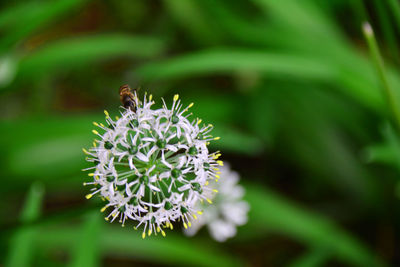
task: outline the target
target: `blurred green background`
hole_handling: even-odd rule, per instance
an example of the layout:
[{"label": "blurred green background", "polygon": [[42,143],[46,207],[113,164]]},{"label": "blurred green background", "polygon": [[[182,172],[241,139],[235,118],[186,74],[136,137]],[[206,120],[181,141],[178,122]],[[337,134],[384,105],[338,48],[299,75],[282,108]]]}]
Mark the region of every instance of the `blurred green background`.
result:
[{"label": "blurred green background", "polygon": [[[400,88],[400,3],[396,0],[335,0],[253,0],[249,1],[209,0],[74,0],[30,1],[14,0],[0,3],[0,130],[1,202],[0,265],[11,266],[363,266],[400,266],[399,212],[400,178],[399,100]],[[90,146],[92,139],[92,121],[103,121],[103,108],[116,116],[119,105],[118,87],[126,83],[153,94],[155,99],[170,99],[178,92],[185,103],[195,102],[193,113],[216,126],[214,134],[222,139],[211,148],[223,151],[223,157],[241,176],[241,183],[246,189],[246,199],[251,206],[248,223],[238,229],[237,236],[222,244],[212,240],[204,228],[195,238],[186,238],[178,228],[164,238],[152,236],[142,241],[139,231],[105,222],[94,202],[83,199],[88,189],[81,185],[88,177],[80,170],[86,166],[81,148]],[[385,70],[377,68],[361,29],[362,21],[369,21],[374,29],[385,64]]]}]

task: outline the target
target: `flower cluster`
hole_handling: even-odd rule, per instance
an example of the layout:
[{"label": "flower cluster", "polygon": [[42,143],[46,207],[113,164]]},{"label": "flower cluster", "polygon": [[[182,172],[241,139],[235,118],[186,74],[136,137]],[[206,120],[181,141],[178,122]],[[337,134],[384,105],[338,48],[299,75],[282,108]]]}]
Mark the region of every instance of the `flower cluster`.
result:
[{"label": "flower cluster", "polygon": [[93,180],[84,184],[93,186],[91,193],[86,196],[88,199],[97,194],[107,203],[102,209],[102,213],[107,210],[106,220],[114,221],[117,217],[124,227],[126,219],[130,219],[137,222],[136,228],[143,225],[143,236],[160,233],[165,236],[164,228],[173,228],[172,222],[182,221],[185,228],[190,227],[192,219],[197,219],[196,213],[202,214],[197,203],[205,201],[211,204],[210,193],[218,191],[210,187],[210,182],[219,178],[219,166],[223,165],[222,161],[217,160],[220,152],[210,153],[207,146],[211,140],[219,140],[209,135],[213,125],[202,125],[200,119],[188,120],[190,114],[186,114],[192,103],[184,109],[178,95],[174,96],[172,107],[168,108],[164,100],[162,108],[152,109],[154,102],[151,95],[140,101],[135,94],[136,110],[124,109],[121,113],[121,117],[113,120],[105,110],[106,124],[93,123],[101,129],[92,132],[100,138],[95,140],[92,148],[83,151],[88,155],[87,160],[95,165],[85,170],[93,170],[89,175]]},{"label": "flower cluster", "polygon": [[213,205],[207,205],[196,204],[204,209],[204,215],[194,222],[191,228],[183,230],[187,236],[191,236],[197,233],[202,226],[207,225],[207,226],[212,237],[219,242],[223,242],[236,235],[236,227],[245,224],[247,221],[247,214],[249,210],[249,204],[243,200],[244,192],[244,188],[238,184],[239,180],[239,174],[231,170],[227,164],[221,168],[221,181],[217,183],[218,179],[212,182],[213,186],[220,192],[217,194],[210,194],[208,197],[213,200]]}]

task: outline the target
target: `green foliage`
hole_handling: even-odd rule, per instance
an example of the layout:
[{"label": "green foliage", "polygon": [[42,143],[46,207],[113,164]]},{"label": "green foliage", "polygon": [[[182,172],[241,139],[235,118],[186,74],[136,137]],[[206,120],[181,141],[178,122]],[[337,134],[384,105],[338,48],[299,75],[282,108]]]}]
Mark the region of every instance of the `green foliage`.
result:
[{"label": "green foliage", "polygon": [[[184,1],[164,0],[158,5],[144,1],[33,0],[2,4],[0,11],[0,130],[2,197],[0,210],[3,246],[0,255],[6,266],[52,266],[56,264],[76,266],[102,266],[104,262],[138,264],[217,266],[269,265],[314,266],[342,264],[361,266],[377,266],[397,263],[399,259],[395,252],[399,217],[395,208],[398,201],[400,161],[399,115],[400,85],[398,50],[400,22],[400,5],[397,0],[381,1],[256,0],[248,1]],[[138,231],[104,225],[97,202],[82,204],[86,189],[82,185],[87,179],[81,169],[88,167],[81,149],[93,142],[92,121],[103,122],[102,110],[107,107],[115,117],[118,113],[118,87],[126,83],[153,94],[156,101],[161,97],[168,99],[179,92],[184,104],[194,102],[193,113],[215,126],[215,136],[222,137],[210,149],[220,150],[233,169],[240,173],[251,208],[248,224],[238,229],[238,236],[225,244],[214,243],[200,231],[199,236],[189,240],[177,231],[165,238],[152,236],[142,240]],[[368,20],[375,32],[363,40],[361,24]],[[22,197],[28,191],[25,203]],[[42,201],[45,207],[41,216]]]},{"label": "green foliage", "polygon": [[[38,230],[37,227],[26,227],[18,230],[11,236],[8,254],[4,265],[12,267],[16,266],[31,266],[32,262],[33,254],[35,247],[35,241],[38,234]],[[21,213],[20,218],[21,223],[29,223],[39,218],[41,209],[44,192],[43,184],[36,182],[31,186],[26,199],[25,204]]]}]

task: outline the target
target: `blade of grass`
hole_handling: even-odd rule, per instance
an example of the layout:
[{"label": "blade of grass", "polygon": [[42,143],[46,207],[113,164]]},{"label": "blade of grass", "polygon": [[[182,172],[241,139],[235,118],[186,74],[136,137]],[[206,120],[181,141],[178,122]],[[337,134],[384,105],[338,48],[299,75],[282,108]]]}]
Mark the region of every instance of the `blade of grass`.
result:
[{"label": "blade of grass", "polygon": [[[6,259],[5,266],[14,267],[27,266],[31,266],[31,260],[34,247],[34,240],[37,234],[38,229],[32,226],[30,227],[24,228],[17,231],[11,236],[10,240],[9,251]],[[20,217],[20,221],[23,223],[30,223],[35,220],[40,216],[40,212],[44,193],[44,189],[41,183],[37,182],[31,185],[27,198]]]},{"label": "blade of grass", "polygon": [[144,80],[154,80],[182,78],[192,75],[223,73],[227,73],[244,70],[251,71],[256,71],[264,73],[273,73],[283,75],[291,75],[302,78],[323,79],[332,78],[335,74],[335,70],[328,65],[314,60],[312,58],[293,55],[271,53],[248,50],[227,50],[215,50],[203,51],[190,54],[159,62],[147,64],[135,70],[135,73]]},{"label": "blade of grass", "polygon": [[36,76],[43,73],[48,74],[49,71],[70,69],[82,65],[92,62],[97,62],[111,57],[122,56],[126,56],[142,58],[152,57],[160,54],[163,49],[163,42],[156,38],[140,36],[134,36],[123,34],[104,34],[102,35],[77,37],[59,41],[50,44],[21,59],[18,74],[21,75],[17,78]]},{"label": "blade of grass", "polygon": [[290,237],[311,247],[318,247],[331,252],[336,258],[348,263],[360,266],[380,266],[381,262],[376,257],[373,253],[366,248],[357,240],[341,229],[331,221],[311,213],[289,202],[270,191],[264,189],[258,185],[246,183],[246,197],[251,207],[249,220],[254,223],[258,224],[257,228],[263,228],[278,232]]},{"label": "blade of grass", "polygon": [[[124,228],[118,227],[107,227],[99,235],[100,243],[99,249],[104,256],[120,257],[143,260],[154,263],[183,266],[244,266],[240,259],[223,251],[219,246],[198,241],[195,243],[188,239],[173,233],[167,233],[166,239],[159,236],[152,236],[142,240],[139,232],[135,231],[129,227]],[[71,227],[65,228],[48,229],[42,232],[38,240],[38,246],[44,249],[50,250],[56,248],[60,248],[68,250],[79,236],[79,231]]]},{"label": "blade of grass", "polygon": [[398,62],[399,52],[398,54],[397,46],[397,42],[395,34],[395,31],[391,22],[389,18],[387,10],[384,2],[377,0],[375,0],[374,3],[378,16],[378,17],[383,35],[386,43],[389,49],[389,53],[392,57],[392,61]]},{"label": "blade of grass", "polygon": [[393,119],[399,131],[400,129],[400,109],[395,91],[391,86],[388,79],[384,65],[384,63],[380,53],[378,45],[375,38],[373,30],[370,24],[366,22],[363,25],[363,32],[369,47],[370,53],[383,86],[383,92]]},{"label": "blade of grass", "polygon": [[324,264],[327,260],[329,257],[327,252],[323,250],[317,248],[312,250],[308,252],[296,259],[290,265],[290,267],[311,267],[324,266]]},{"label": "blade of grass", "polygon": [[101,229],[103,223],[101,219],[100,213],[98,211],[94,211],[87,214],[85,223],[82,226],[82,232],[78,240],[79,241],[75,246],[75,248],[72,254],[72,258],[70,264],[71,267],[78,267],[83,266],[87,267],[96,266],[100,266],[100,260],[99,245]]},{"label": "blade of grass", "polygon": [[390,8],[392,11],[395,19],[397,23],[397,26],[400,30],[400,3],[396,0],[388,0],[387,3],[389,4]]}]

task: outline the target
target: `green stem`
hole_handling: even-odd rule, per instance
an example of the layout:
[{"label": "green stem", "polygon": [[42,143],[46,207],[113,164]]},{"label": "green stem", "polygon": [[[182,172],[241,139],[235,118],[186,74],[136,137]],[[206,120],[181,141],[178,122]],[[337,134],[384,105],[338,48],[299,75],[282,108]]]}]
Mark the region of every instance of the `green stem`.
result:
[{"label": "green stem", "polygon": [[384,95],[389,105],[389,107],[395,121],[398,130],[400,130],[400,110],[394,89],[390,85],[388,79],[387,74],[385,70],[383,59],[380,53],[378,45],[375,38],[373,30],[371,26],[367,21],[363,25],[363,32],[369,47],[370,53],[373,60],[379,76],[383,86]]}]

